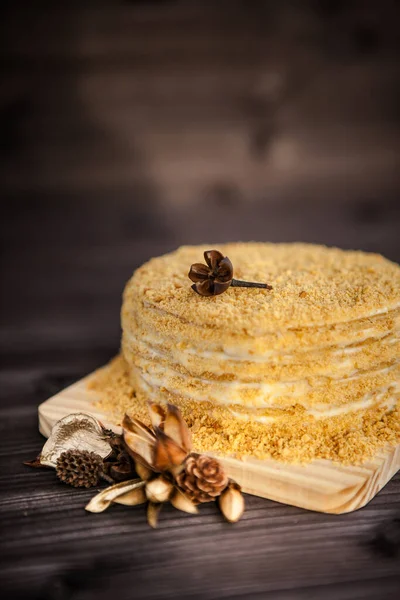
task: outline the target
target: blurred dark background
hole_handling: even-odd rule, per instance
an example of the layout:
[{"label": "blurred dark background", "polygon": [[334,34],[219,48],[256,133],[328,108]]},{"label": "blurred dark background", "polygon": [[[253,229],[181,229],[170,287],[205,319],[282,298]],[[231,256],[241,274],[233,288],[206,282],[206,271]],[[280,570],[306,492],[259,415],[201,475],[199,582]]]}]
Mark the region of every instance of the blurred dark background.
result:
[{"label": "blurred dark background", "polygon": [[[185,243],[253,240],[317,242],[380,252],[400,262],[400,182],[399,3],[394,0],[188,1],[37,0],[3,3],[0,12],[0,188],[1,192],[0,421],[3,442],[13,455],[2,470],[1,500],[7,508],[8,534],[2,537],[9,562],[9,579],[35,591],[51,573],[69,569],[75,554],[81,552],[83,541],[58,528],[65,513],[54,512],[60,493],[43,474],[22,472],[21,460],[33,457],[42,440],[36,430],[37,404],[65,385],[102,364],[118,350],[121,291],[132,270],[148,258]],[[329,516],[312,514],[251,497],[249,518],[275,526],[267,519],[277,505],[284,525],[305,518],[305,531],[296,541],[277,530],[274,544],[282,544],[281,563],[271,555],[266,567],[263,542],[256,546],[240,527],[224,541],[252,552],[252,568],[236,574],[245,598],[251,586],[260,593],[287,585],[286,566],[299,564],[290,585],[309,586],[337,577],[340,582],[371,576],[369,556],[358,544],[360,532],[369,530],[362,517],[353,516],[354,527],[349,533],[345,517],[339,518],[328,550],[318,528],[331,522]],[[91,534],[102,536],[101,524],[82,520],[82,498],[70,496],[70,524],[87,536],[91,551],[98,561],[102,551]],[[389,596],[397,584],[396,569],[383,563],[375,586],[354,587],[352,598],[372,598],[383,585]],[[398,503],[389,492],[378,501],[369,524],[392,517]],[[203,538],[203,566],[208,574],[221,563],[209,562],[215,553]],[[27,492],[46,526],[40,526],[34,516],[25,518]],[[169,570],[167,545],[163,572],[173,589],[181,574]],[[112,532],[118,516],[110,516],[107,546],[119,549]],[[316,580],[300,560],[308,551],[308,565],[318,564]],[[45,598],[71,598],[56,589]],[[339,582],[328,597],[341,598]],[[229,575],[229,559],[222,553],[221,560]],[[182,542],[188,557],[196,550]],[[311,530],[313,547],[306,545]]]},{"label": "blurred dark background", "polygon": [[104,1],[12,2],[1,9],[0,179],[2,198],[2,338],[8,355],[29,343],[49,344],[57,356],[68,346],[117,348],[120,295],[124,282],[136,266],[149,257],[183,244],[235,240],[310,241],[381,252],[400,261],[399,120],[398,1],[382,0],[217,1]]}]

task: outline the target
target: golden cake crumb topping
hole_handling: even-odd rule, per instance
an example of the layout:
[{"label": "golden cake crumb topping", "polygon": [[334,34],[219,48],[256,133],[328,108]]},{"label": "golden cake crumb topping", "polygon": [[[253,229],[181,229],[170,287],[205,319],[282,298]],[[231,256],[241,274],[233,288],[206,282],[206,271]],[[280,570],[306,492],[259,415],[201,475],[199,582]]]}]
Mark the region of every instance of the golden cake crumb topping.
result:
[{"label": "golden cake crumb topping", "polygon": [[191,264],[202,259],[203,251],[214,246],[184,246],[169,254],[152,259],[137,270],[127,286],[125,296],[132,296],[132,300],[176,316],[183,320],[197,325],[246,333],[250,336],[258,336],[275,330],[333,324],[359,319],[392,310],[400,305],[400,267],[380,255],[307,244],[236,243],[216,246],[219,250],[232,260],[235,278],[271,283],[273,291],[260,289],[230,288],[221,296],[203,297],[195,294],[191,288],[188,273]]}]

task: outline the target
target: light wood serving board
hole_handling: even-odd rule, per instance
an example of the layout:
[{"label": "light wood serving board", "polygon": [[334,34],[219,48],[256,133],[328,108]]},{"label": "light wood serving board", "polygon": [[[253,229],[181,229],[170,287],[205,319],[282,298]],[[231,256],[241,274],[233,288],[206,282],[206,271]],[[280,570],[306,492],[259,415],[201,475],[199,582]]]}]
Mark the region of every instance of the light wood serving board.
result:
[{"label": "light wood serving board", "polygon": [[[227,457],[218,457],[223,464],[228,474],[240,484],[245,492],[283,503],[321,512],[338,514],[350,512],[365,506],[400,469],[400,445],[382,450],[361,466],[342,466],[326,460],[317,460],[305,466],[297,465],[289,465],[273,460],[260,460],[248,458],[244,461]],[[86,388],[90,375],[39,405],[39,430],[44,436],[48,437],[55,422],[68,414],[75,412],[90,413],[101,421],[104,426],[120,433],[120,427],[110,420],[110,416],[102,412],[95,406],[96,394]]]}]

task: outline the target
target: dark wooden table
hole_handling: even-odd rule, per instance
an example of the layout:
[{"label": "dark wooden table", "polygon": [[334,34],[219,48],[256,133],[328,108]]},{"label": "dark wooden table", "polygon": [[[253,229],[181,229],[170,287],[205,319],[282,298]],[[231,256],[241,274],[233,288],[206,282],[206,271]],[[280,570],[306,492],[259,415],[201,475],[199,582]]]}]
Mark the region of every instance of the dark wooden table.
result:
[{"label": "dark wooden table", "polygon": [[400,476],[396,476],[368,506],[353,514],[338,516],[318,514],[248,496],[246,514],[235,527],[223,522],[214,506],[204,506],[196,518],[166,507],[157,531],[148,528],[142,508],[115,507],[100,516],[86,513],[83,508],[94,492],[73,490],[57,482],[53,472],[28,470],[21,461],[34,457],[44,442],[37,430],[37,404],[108,360],[118,351],[120,302],[123,286],[133,269],[149,257],[186,243],[242,239],[312,241],[381,252],[400,262],[399,156],[395,2],[355,2],[255,3],[101,2],[16,3],[1,12],[1,64],[4,77],[0,92],[1,276],[0,349],[1,473],[1,579],[6,598],[57,600],[196,598],[267,598],[279,600],[395,599],[400,595]]}]

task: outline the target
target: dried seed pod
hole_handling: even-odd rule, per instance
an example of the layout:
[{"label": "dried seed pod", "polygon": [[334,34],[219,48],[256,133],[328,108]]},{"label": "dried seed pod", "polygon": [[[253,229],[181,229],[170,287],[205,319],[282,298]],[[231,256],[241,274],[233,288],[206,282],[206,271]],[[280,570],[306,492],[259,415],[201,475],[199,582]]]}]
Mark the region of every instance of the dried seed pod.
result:
[{"label": "dried seed pod", "polygon": [[162,503],[168,501],[172,493],[174,487],[173,484],[162,476],[153,479],[146,482],[146,494],[149,501],[155,503]]},{"label": "dried seed pod", "polygon": [[190,287],[201,296],[215,296],[223,293],[230,287],[245,287],[260,288],[272,290],[272,286],[267,284],[237,280],[233,278],[233,267],[229,257],[224,257],[222,253],[216,250],[204,251],[204,257],[207,265],[196,263],[191,265],[188,277],[195,283]]},{"label": "dried seed pod", "polygon": [[88,488],[96,486],[103,473],[103,460],[97,453],[78,450],[69,450],[64,452],[58,457],[56,465],[56,473],[59,479],[63,482],[74,487],[84,487]]},{"label": "dried seed pod", "polygon": [[229,258],[223,256],[218,250],[210,250],[203,253],[207,265],[196,263],[191,265],[188,276],[194,283],[192,289],[202,296],[208,296],[219,295],[228,289],[231,284],[233,276],[233,267]]},{"label": "dried seed pod", "polygon": [[147,520],[149,525],[154,529],[157,527],[158,519],[160,511],[162,507],[162,504],[155,504],[151,502],[149,502],[147,508]]},{"label": "dried seed pod", "polygon": [[125,481],[111,486],[102,491],[92,498],[84,509],[90,512],[97,513],[102,512],[108,508],[112,502],[114,502],[116,498],[139,487],[144,487],[144,482],[139,479],[133,479],[135,480]]},{"label": "dried seed pod", "polygon": [[178,510],[192,514],[197,514],[198,510],[196,506],[190,499],[190,498],[177,488],[176,487],[170,500],[170,503]]},{"label": "dried seed pod", "polygon": [[81,413],[73,413],[61,419],[54,425],[50,436],[43,448],[40,457],[40,462],[44,465],[56,468],[57,460],[63,452],[71,450],[77,450],[91,452],[95,453],[104,459],[111,453],[112,449],[104,434],[103,428],[98,420],[89,414]]},{"label": "dried seed pod", "polygon": [[243,514],[245,507],[244,499],[240,487],[236,482],[230,481],[227,488],[224,491],[219,498],[219,507],[225,519],[232,523],[237,522]]}]

